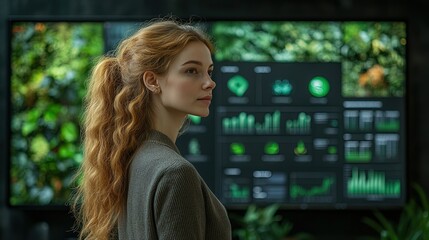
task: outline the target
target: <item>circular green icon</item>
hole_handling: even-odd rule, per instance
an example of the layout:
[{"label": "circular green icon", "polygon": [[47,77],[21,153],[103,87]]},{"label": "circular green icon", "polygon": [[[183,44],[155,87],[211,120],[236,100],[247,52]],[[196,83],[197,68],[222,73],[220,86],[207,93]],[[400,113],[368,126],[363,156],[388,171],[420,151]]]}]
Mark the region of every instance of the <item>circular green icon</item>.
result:
[{"label": "circular green icon", "polygon": [[330,89],[330,86],[328,80],[325,78],[319,76],[312,79],[309,84],[309,90],[312,96],[313,95],[315,97],[323,97],[327,95]]},{"label": "circular green icon", "polygon": [[306,149],[305,145],[303,141],[298,141],[298,142],[295,148],[294,149],[294,153],[297,155],[303,155],[307,153],[307,147]]},{"label": "circular green icon", "polygon": [[235,155],[244,155],[245,153],[245,148],[244,144],[235,142],[230,144],[230,149],[231,153],[233,153]]},{"label": "circular green icon", "polygon": [[269,155],[274,155],[279,153],[279,147],[278,143],[270,141],[270,142],[267,143],[264,148],[264,152]]}]

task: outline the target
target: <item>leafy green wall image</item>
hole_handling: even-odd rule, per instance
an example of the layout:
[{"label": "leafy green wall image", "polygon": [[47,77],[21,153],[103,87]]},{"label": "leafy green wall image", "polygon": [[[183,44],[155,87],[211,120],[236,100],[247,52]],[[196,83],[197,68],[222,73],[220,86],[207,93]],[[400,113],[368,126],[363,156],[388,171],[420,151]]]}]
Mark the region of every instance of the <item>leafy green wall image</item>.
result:
[{"label": "leafy green wall image", "polygon": [[343,96],[356,96],[360,97],[371,96],[387,97],[388,96],[400,97],[404,95],[406,74],[405,68],[406,58],[406,31],[404,23],[391,24],[387,23],[359,22],[349,22],[343,24],[344,34],[344,45],[341,52],[343,60]]},{"label": "leafy green wall image", "polygon": [[396,22],[331,22],[327,21],[319,22],[304,22],[278,21],[274,22],[258,21],[250,22],[234,21],[216,22],[212,27],[212,34],[216,44],[216,51],[215,58],[219,61],[304,62],[342,62],[342,96],[347,97],[387,97],[391,96],[401,97],[404,93],[406,74],[405,70],[406,56],[406,31],[404,23]]},{"label": "leafy green wall image", "polygon": [[83,98],[85,94],[85,85],[95,58],[103,54],[104,50],[102,24],[96,23],[71,23],[49,22],[47,23],[15,23],[12,27],[11,66],[11,177],[10,201],[12,205],[37,205],[54,204],[63,205],[69,198],[72,190],[74,170],[78,167],[82,160],[80,128]]},{"label": "leafy green wall image", "polygon": [[341,29],[339,23],[331,22],[265,22],[267,21],[255,22],[229,21],[227,22],[217,22],[212,27],[212,33],[216,46],[216,51],[215,58],[219,61],[268,61],[301,62],[336,62],[340,61],[340,56],[339,52],[341,45]]}]

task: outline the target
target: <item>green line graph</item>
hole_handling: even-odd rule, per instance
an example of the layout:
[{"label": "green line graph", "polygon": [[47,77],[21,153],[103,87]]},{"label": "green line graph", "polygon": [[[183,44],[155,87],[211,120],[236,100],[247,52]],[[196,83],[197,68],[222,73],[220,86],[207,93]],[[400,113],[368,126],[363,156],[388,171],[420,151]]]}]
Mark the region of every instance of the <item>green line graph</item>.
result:
[{"label": "green line graph", "polygon": [[324,196],[330,194],[332,186],[333,186],[334,182],[334,178],[332,177],[325,177],[327,178],[323,178],[321,185],[315,186],[314,186],[307,188],[297,184],[291,184],[290,191],[290,196],[293,200],[294,199],[302,197],[307,197]]}]

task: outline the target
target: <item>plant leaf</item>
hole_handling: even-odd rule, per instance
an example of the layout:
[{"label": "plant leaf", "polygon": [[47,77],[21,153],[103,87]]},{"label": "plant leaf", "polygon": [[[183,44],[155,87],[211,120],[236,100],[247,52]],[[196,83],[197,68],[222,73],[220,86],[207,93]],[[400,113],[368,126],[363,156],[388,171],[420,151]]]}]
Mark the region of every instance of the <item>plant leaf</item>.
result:
[{"label": "plant leaf", "polygon": [[395,231],[393,226],[392,226],[391,222],[390,222],[378,211],[377,211],[374,213],[376,217],[381,224],[385,229],[387,233],[388,236],[392,236],[392,240],[397,239],[397,235]]}]

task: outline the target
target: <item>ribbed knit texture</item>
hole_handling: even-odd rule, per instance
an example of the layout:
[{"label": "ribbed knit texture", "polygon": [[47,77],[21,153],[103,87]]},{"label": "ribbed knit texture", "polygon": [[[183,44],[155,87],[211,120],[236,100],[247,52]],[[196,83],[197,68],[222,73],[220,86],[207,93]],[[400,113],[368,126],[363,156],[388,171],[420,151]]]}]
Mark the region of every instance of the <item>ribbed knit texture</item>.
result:
[{"label": "ribbed knit texture", "polygon": [[202,179],[192,164],[182,157],[174,143],[165,135],[154,130],[149,138],[135,154],[130,169],[130,175],[126,210],[120,217],[118,228],[119,240],[161,239],[188,240],[212,240],[224,240],[231,239],[231,226],[225,209]]}]

